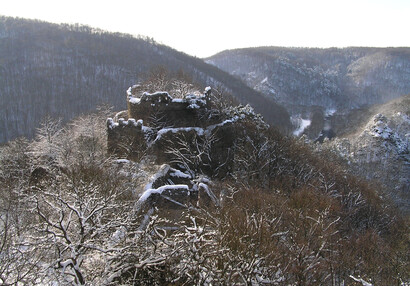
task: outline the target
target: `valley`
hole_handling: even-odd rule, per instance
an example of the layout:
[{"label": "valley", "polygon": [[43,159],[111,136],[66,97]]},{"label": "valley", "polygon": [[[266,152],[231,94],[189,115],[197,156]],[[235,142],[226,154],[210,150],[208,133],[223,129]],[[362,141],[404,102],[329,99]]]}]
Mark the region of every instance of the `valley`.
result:
[{"label": "valley", "polygon": [[292,117],[296,130],[304,120],[310,120],[310,130],[306,130],[306,135],[312,139],[316,139],[325,126],[326,117],[331,114],[338,118],[326,123],[332,123],[331,127],[336,135],[345,133],[345,129],[352,125],[365,109],[375,104],[381,104],[396,98],[410,93],[410,48],[333,48],[329,49],[299,48],[262,47],[224,51],[204,60],[243,80],[247,85],[269,97],[273,98],[280,104],[284,106]]}]

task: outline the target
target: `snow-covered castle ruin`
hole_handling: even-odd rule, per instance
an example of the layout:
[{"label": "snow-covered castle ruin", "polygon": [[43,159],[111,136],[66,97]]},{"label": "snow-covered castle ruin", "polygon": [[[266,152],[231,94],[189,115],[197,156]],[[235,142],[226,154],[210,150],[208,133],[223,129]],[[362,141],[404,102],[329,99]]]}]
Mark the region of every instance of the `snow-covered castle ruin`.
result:
[{"label": "snow-covered castle ruin", "polygon": [[118,113],[114,119],[110,118],[107,120],[108,134],[108,148],[109,152],[118,156],[126,156],[132,159],[138,159],[144,150],[158,141],[163,133],[170,132],[174,133],[183,132],[187,132],[192,129],[203,127],[212,122],[212,118],[204,118],[207,108],[211,89],[209,86],[203,94],[189,94],[182,98],[172,98],[168,93],[163,91],[152,93],[142,92],[140,85],[135,85],[127,90],[127,111]]},{"label": "snow-covered castle ruin", "polygon": [[174,98],[167,92],[162,91],[153,93],[144,92],[139,84],[127,89],[127,110],[119,113],[113,118],[107,118],[108,151],[117,157],[139,162],[144,156],[149,156],[158,165],[167,164],[155,177],[155,188],[151,185],[146,187],[138,200],[145,203],[149,201],[151,205],[159,202],[164,206],[164,200],[173,202],[174,207],[186,206],[189,201],[196,200],[203,193],[204,200],[215,205],[219,204],[218,200],[207,185],[198,177],[225,177],[230,171],[234,163],[233,152],[235,140],[244,136],[247,121],[259,122],[263,129],[266,125],[250,106],[241,106],[233,108],[223,108],[211,101],[211,88],[207,87],[203,93],[198,92],[185,95],[183,98]]}]

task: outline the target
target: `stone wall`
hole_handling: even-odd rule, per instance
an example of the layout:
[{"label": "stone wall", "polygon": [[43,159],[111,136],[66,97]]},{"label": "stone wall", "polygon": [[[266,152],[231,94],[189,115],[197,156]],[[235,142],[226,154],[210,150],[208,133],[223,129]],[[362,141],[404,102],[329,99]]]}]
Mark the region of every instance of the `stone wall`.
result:
[{"label": "stone wall", "polygon": [[108,152],[119,157],[126,157],[132,160],[137,161],[144,155],[147,148],[147,142],[145,139],[145,132],[143,132],[143,124],[142,120],[138,120],[132,119],[125,120],[121,118],[116,122],[111,118],[107,118],[107,142]]},{"label": "stone wall", "polygon": [[153,93],[141,92],[137,86],[133,86],[127,90],[127,100],[128,118],[142,119],[145,125],[151,127],[156,127],[158,125],[178,127],[199,126],[205,125],[202,121],[204,112],[208,105],[208,97],[210,93],[210,88],[206,90],[204,94],[187,94],[183,99],[178,98],[174,99],[166,92],[161,92],[163,91]]},{"label": "stone wall", "polygon": [[[166,92],[147,93],[142,91],[139,85],[135,85],[127,90],[127,109],[126,114],[120,112],[113,118],[107,119],[108,148],[108,152],[119,157],[126,157],[132,160],[139,160],[146,152],[150,144],[148,142],[155,140],[156,132],[162,128],[203,127],[213,123],[207,116],[208,100],[211,91],[208,87],[203,94],[189,94],[182,98],[173,98]],[[128,117],[128,120],[123,119]],[[158,156],[159,159],[163,157]]]}]

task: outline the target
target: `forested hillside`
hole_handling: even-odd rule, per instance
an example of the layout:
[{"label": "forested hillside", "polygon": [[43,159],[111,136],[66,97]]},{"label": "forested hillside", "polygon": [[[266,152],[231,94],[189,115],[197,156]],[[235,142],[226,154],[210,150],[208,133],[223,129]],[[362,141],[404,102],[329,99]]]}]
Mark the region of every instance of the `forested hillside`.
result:
[{"label": "forested hillside", "polygon": [[[410,93],[410,48],[333,48],[327,49],[301,48],[261,47],[223,51],[205,60],[241,79],[249,86],[273,98],[279,103],[286,107],[288,111],[294,118],[294,123],[298,124],[297,119],[305,119],[313,128],[308,135],[314,139],[324,127],[327,116],[338,114],[346,118],[352,110],[385,102]],[[344,130],[336,130],[337,133]]]},{"label": "forested hillside", "polygon": [[400,208],[403,212],[408,213],[410,209],[410,158],[409,145],[410,123],[410,94],[393,100],[381,105],[375,105],[361,112],[361,116],[356,118],[348,132],[333,140],[326,141],[322,144],[317,144],[316,147],[321,150],[329,149],[334,151],[342,157],[348,164],[350,168],[355,174],[376,182],[381,186],[385,194],[393,200]]},{"label": "forested hillside", "polygon": [[205,85],[222,86],[237,97],[240,102],[252,104],[258,112],[262,113],[267,121],[274,124],[283,130],[289,129],[290,123],[288,113],[273,101],[248,87],[239,80],[197,58],[192,57],[157,43],[152,39],[122,34],[115,34],[80,25],[58,25],[38,21],[0,17],[0,143],[22,135],[32,136],[39,123],[45,116],[60,117],[65,121],[84,112],[94,110],[97,105],[106,103],[118,110],[125,108],[125,91],[127,87],[137,82],[152,69],[161,66],[174,73],[186,73],[194,81]]},{"label": "forested hillside", "polygon": [[[108,110],[77,118],[65,126],[53,120],[45,121],[32,141],[19,138],[0,147],[0,283],[7,285],[321,285],[406,285],[409,281],[409,225],[405,218],[373,187],[349,173],[331,153],[314,154],[303,140],[284,136],[269,126],[248,106],[231,106],[222,100],[214,100],[207,87],[175,99],[165,92],[145,92],[145,88],[156,90],[151,81],[146,85],[130,87],[128,116],[136,111],[134,118],[108,118],[113,112]],[[175,117],[175,112],[187,114],[186,118]],[[110,150],[111,143],[118,147]]]}]

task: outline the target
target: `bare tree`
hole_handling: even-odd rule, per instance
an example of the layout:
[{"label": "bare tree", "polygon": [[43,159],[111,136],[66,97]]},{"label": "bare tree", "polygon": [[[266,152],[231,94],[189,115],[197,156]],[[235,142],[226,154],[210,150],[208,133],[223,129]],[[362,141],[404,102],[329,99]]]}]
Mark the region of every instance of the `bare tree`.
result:
[{"label": "bare tree", "polygon": [[38,216],[38,222],[35,226],[35,233],[32,238],[36,245],[48,254],[48,264],[49,269],[57,270],[61,275],[62,281],[71,282],[77,285],[84,285],[88,279],[94,278],[90,273],[97,275],[104,273],[104,265],[99,263],[93,264],[90,260],[99,253],[103,254],[113,251],[107,243],[113,239],[112,235],[121,227],[132,227],[132,205],[129,199],[129,190],[122,190],[119,186],[115,186],[115,178],[106,171],[98,171],[80,168],[70,172],[68,176],[62,176],[58,181],[51,184],[46,188],[33,187],[32,193],[28,196],[32,205],[31,210],[32,214]]},{"label": "bare tree", "polygon": [[189,172],[194,178],[195,172],[209,171],[212,162],[211,153],[212,144],[214,144],[218,139],[214,132],[206,132],[202,135],[198,135],[196,131],[193,130],[186,134],[183,131],[172,139],[167,140],[165,153],[170,155],[171,159],[171,163],[179,165]]},{"label": "bare tree", "polygon": [[42,258],[41,253],[36,249],[29,246],[29,239],[26,235],[31,229],[31,219],[26,210],[27,204],[24,198],[24,193],[27,188],[30,181],[31,173],[31,159],[27,151],[29,146],[29,141],[22,139],[17,139],[0,148],[0,283],[3,285],[19,285],[17,284],[32,285],[39,282],[37,272],[39,268],[39,263]]}]

